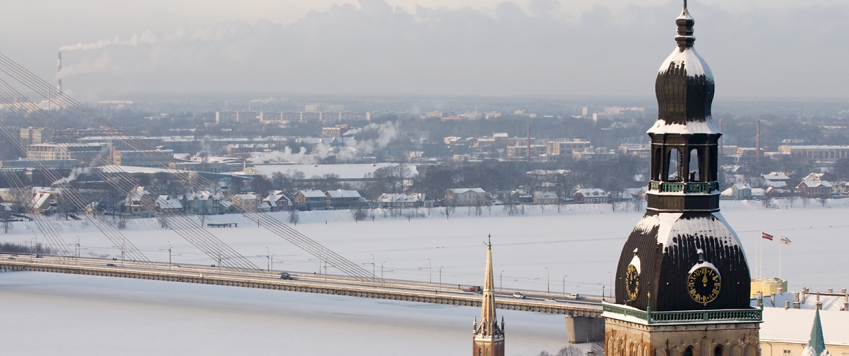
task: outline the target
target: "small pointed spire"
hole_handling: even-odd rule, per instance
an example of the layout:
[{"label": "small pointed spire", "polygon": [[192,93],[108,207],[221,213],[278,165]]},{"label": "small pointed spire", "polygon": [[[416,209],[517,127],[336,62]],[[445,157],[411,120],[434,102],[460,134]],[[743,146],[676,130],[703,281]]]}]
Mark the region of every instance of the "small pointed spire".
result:
[{"label": "small pointed spire", "polygon": [[820,312],[817,308],[811,333],[811,337],[808,346],[813,350],[815,355],[822,355],[825,350],[825,346],[822,327],[820,317]]}]

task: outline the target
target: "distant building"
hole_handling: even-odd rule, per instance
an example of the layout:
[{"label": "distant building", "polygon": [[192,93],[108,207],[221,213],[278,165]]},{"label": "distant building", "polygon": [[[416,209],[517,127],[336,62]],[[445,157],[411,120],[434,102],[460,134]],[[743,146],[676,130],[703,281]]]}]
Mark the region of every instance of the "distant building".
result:
[{"label": "distant building", "polygon": [[258,212],[260,209],[260,200],[255,194],[251,193],[247,193],[245,194],[238,194],[234,195],[231,199],[233,206],[239,212],[243,212],[247,213]]},{"label": "distant building", "polygon": [[549,155],[572,155],[573,151],[582,151],[586,148],[591,147],[589,141],[578,139],[574,139],[572,140],[554,141],[550,141],[547,143],[546,152]]},{"label": "distant building", "polygon": [[303,190],[297,192],[294,197],[294,200],[299,210],[309,210],[325,208],[327,206],[325,193],[319,190]]},{"label": "distant building", "polygon": [[343,134],[348,131],[348,125],[337,125],[332,127],[323,127],[322,130],[321,137],[325,138],[342,137]]},{"label": "distant building", "polygon": [[84,163],[88,163],[100,156],[101,151],[104,149],[104,145],[95,143],[86,144],[74,143],[63,143],[61,144],[34,144],[27,146],[27,159],[32,160],[66,160],[73,159],[78,160]]},{"label": "distant building", "polygon": [[156,199],[155,204],[156,210],[161,213],[182,213],[183,209],[182,205],[178,199],[171,198],[167,195],[161,195]]},{"label": "distant building", "polygon": [[423,194],[419,193],[415,194],[391,193],[383,193],[375,202],[379,208],[416,208],[420,207],[431,208],[433,207],[433,200],[429,199]]},{"label": "distant building", "polygon": [[807,145],[803,146],[787,145],[783,145],[778,148],[779,152],[785,153],[796,159],[820,160],[825,161],[834,161],[841,159],[849,158],[849,146],[823,145]]},{"label": "distant building", "polygon": [[235,123],[239,122],[239,113],[232,111],[216,111],[216,124],[226,124]]},{"label": "distant building", "polygon": [[445,198],[449,203],[455,206],[472,206],[487,205],[488,201],[485,190],[478,188],[455,188],[446,190]]},{"label": "distant building", "polygon": [[293,201],[282,192],[284,191],[276,190],[275,191],[271,191],[267,197],[263,198],[261,206],[262,210],[274,211],[289,210],[293,209],[295,205]]},{"label": "distant building", "polygon": [[547,191],[535,191],[533,194],[533,199],[534,203],[539,204],[556,204],[559,202],[559,198],[555,192]]},{"label": "distant building", "polygon": [[733,185],[730,189],[731,189],[731,199],[738,200],[748,200],[752,199],[752,187],[742,183],[738,183]]},{"label": "distant building", "polygon": [[126,214],[141,216],[148,216],[153,212],[149,211],[154,207],[154,198],[151,193],[141,186],[138,186],[131,190],[128,194],[121,202],[122,212]]},{"label": "distant building", "polygon": [[47,143],[51,141],[53,137],[53,129],[47,128],[35,128],[30,127],[26,128],[20,128],[20,137],[21,143],[25,146],[32,144],[36,144]]},{"label": "distant building", "polygon": [[202,191],[200,192],[193,192],[183,197],[183,203],[186,213],[192,214],[209,215],[220,214],[225,212],[225,210],[221,203],[223,196],[219,193],[212,193],[208,191]]},{"label": "distant building", "polygon": [[159,167],[164,166],[173,161],[173,150],[122,150],[112,149],[110,157],[111,164],[127,166],[148,167]]},{"label": "distant building", "polygon": [[814,198],[827,199],[832,197],[833,188],[831,183],[822,179],[823,174],[812,173],[802,179],[803,180],[796,186],[796,192],[799,197],[806,198]]},{"label": "distant building", "polygon": [[[515,146],[507,146],[507,156],[514,158],[523,158],[527,157],[528,147],[525,145],[519,145]],[[531,145],[530,150],[530,158],[535,159],[541,155],[546,154],[547,146],[545,145]]]},{"label": "distant building", "polygon": [[325,194],[326,206],[334,208],[347,208],[359,206],[361,203],[361,195],[355,190],[345,190],[340,189],[328,191]]},{"label": "distant building", "polygon": [[610,203],[610,197],[608,193],[601,189],[591,188],[578,189],[574,194],[574,202],[577,204],[587,204]]}]

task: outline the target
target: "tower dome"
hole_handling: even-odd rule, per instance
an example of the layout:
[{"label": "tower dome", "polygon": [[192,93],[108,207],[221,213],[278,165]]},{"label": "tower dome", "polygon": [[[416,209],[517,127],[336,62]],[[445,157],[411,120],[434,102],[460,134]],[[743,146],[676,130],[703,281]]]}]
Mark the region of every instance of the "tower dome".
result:
[{"label": "tower dome", "polygon": [[659,110],[657,121],[647,132],[651,139],[651,180],[647,194],[647,212],[633,230],[622,250],[616,274],[616,303],[644,310],[668,311],[747,308],[749,303],[750,277],[747,262],[738,237],[719,212],[719,184],[717,180],[719,130],[714,126],[711,116],[711,107],[715,85],[710,68],[694,49],[693,21],[685,0],[683,10],[676,20],[678,33],[675,39],[677,46],[662,64],[656,79],[656,92]]},{"label": "tower dome", "polygon": [[713,75],[709,67],[702,57],[698,54],[693,46],[695,40],[693,27],[695,22],[690,15],[685,1],[681,15],[675,20],[678,27],[676,38],[677,46],[662,64],[658,72],[655,89],[658,106],[658,119],[654,126],[650,129],[649,133],[679,132],[686,133],[720,133],[711,120],[711,108],[715,87]]}]

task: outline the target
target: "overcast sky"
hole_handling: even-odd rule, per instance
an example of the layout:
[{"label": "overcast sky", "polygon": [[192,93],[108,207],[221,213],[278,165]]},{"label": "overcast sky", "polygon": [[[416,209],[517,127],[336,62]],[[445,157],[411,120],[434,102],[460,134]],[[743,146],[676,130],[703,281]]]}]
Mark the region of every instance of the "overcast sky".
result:
[{"label": "overcast sky", "polygon": [[[479,0],[306,0],[294,1],[254,0],[229,1],[219,0],[2,0],[0,51],[51,82],[56,80],[56,52],[63,46],[65,89],[75,95],[88,97],[105,93],[157,91],[264,91],[310,93],[397,93],[487,95],[653,95],[654,78],[662,60],[674,49],[675,20],[682,1],[639,0],[517,0],[510,2]],[[696,48],[713,69],[720,97],[810,97],[849,98],[849,1],[734,0],[690,1],[690,9],[695,21]]]}]

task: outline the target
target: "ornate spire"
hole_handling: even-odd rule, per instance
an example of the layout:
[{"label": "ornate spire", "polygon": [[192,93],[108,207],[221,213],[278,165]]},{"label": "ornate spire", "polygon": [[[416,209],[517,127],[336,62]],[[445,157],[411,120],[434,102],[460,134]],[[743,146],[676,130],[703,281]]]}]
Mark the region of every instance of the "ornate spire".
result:
[{"label": "ornate spire", "polygon": [[488,235],[487,248],[488,246],[485,277],[483,292],[482,310],[481,319],[481,323],[488,323],[492,322],[497,324],[497,321],[494,298],[494,276],[492,264],[491,239],[491,235]]},{"label": "ornate spire", "polygon": [[480,323],[477,325],[474,336],[474,355],[504,356],[504,344],[503,319],[500,327],[496,315],[494,296],[494,276],[492,262],[491,242],[487,240],[486,244],[488,249],[483,293],[481,317]]},{"label": "ornate spire", "polygon": [[695,40],[693,27],[695,22],[693,18],[690,15],[687,6],[687,0],[684,0],[682,14],[675,20],[678,27],[677,34],[675,39],[678,44],[679,50],[682,51],[693,46]]}]

